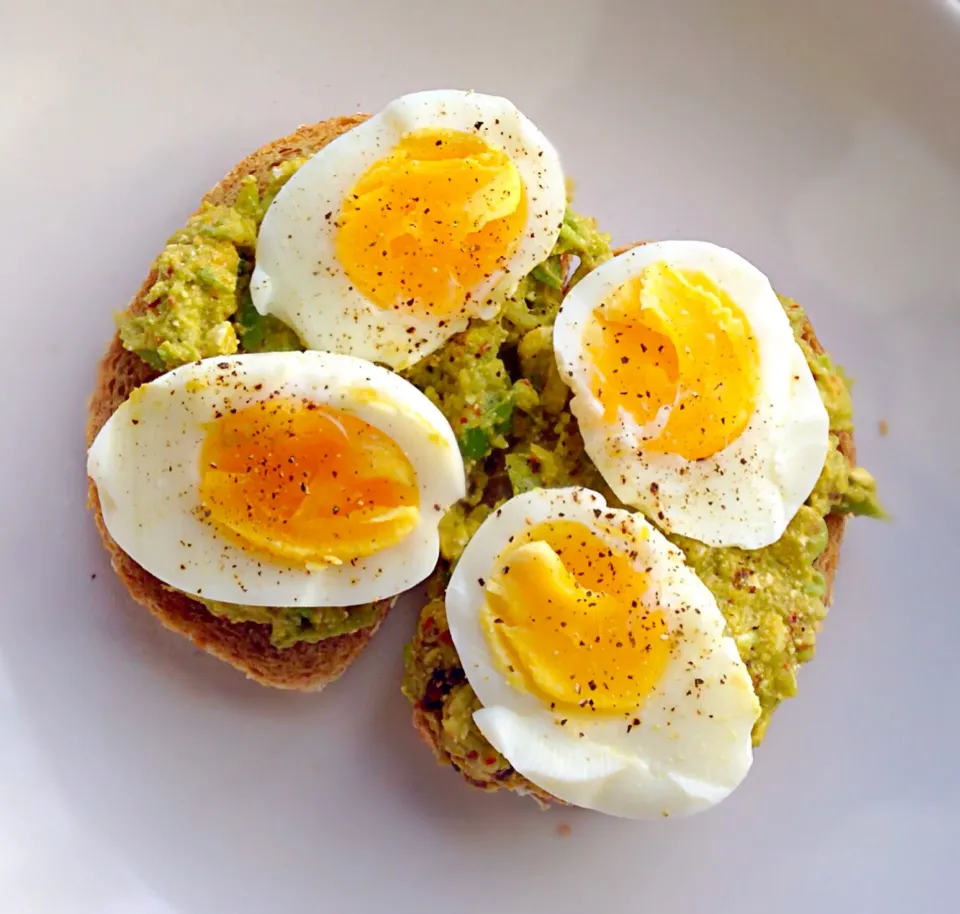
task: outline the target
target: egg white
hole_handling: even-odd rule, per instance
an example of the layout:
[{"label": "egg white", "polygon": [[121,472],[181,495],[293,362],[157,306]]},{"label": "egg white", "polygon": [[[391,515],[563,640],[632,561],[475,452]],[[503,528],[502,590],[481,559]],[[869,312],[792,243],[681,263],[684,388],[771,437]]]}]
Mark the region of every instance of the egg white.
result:
[{"label": "egg white", "polygon": [[[261,314],[272,314],[291,326],[309,348],[351,354],[402,369],[417,361],[467,326],[469,316],[492,317],[524,276],[549,255],[559,234],[566,203],[565,183],[559,157],[545,136],[506,99],[472,92],[437,90],[404,96],[325,146],[297,171],[268,208],[258,236],[256,262],[250,288],[255,307]],[[509,155],[517,168],[528,196],[528,219],[519,246],[503,272],[495,273],[482,285],[471,291],[472,312],[436,318],[380,308],[354,287],[336,256],[336,220],[344,198],[368,168],[391,151],[407,132],[430,126],[472,133]]]},{"label": "egg white", "polygon": [[[439,551],[438,522],[447,508],[466,493],[463,464],[452,429],[437,408],[415,387],[388,370],[348,356],[314,352],[281,352],[218,357],[184,365],[137,389],[108,420],[89,449],[87,471],[96,486],[106,528],[119,547],[159,580],[194,597],[241,604],[275,606],[350,606],[392,596],[414,586],[434,570]],[[197,517],[201,449],[206,425],[224,408],[240,409],[273,396],[310,401],[350,413],[388,434],[406,453],[416,473],[420,497],[420,517],[416,527],[403,541],[368,557],[340,565],[308,568],[249,553]]]},{"label": "egg white", "polygon": [[[446,593],[446,612],[451,635],[467,678],[483,707],[473,715],[479,730],[520,774],[563,801],[617,816],[639,818],[686,815],[706,809],[726,797],[741,781],[752,764],[751,731],[760,709],[750,678],[711,593],[686,564],[681,552],[636,513],[609,509],[601,495],[586,488],[534,490],[510,499],[481,525],[456,565]],[[485,637],[480,619],[485,600],[484,585],[512,538],[531,526],[557,518],[583,523],[616,549],[638,552],[633,565],[649,571],[651,586],[644,604],[661,609],[676,643],[662,677],[636,714],[641,723],[628,727],[623,715],[553,713],[541,699],[518,689],[504,677]]]},{"label": "egg white", "polygon": [[[554,346],[560,373],[574,393],[570,408],[577,418],[587,452],[619,499],[643,512],[665,530],[694,538],[712,546],[734,545],[754,550],[776,541],[811,492],[825,463],[830,421],[805,356],[795,340],[788,319],[766,275],[737,254],[712,244],[695,241],[668,241],[638,246],[599,266],[574,287],[563,302],[554,327]],[[656,436],[666,421],[669,407],[644,427],[622,408],[613,423],[604,419],[602,406],[591,390],[592,365],[584,351],[583,336],[595,308],[646,267],[660,261],[682,270],[702,271],[717,283],[741,309],[755,338],[759,355],[758,402],[745,430],[726,447],[707,459],[692,461],[681,456],[644,449],[644,441]]]}]

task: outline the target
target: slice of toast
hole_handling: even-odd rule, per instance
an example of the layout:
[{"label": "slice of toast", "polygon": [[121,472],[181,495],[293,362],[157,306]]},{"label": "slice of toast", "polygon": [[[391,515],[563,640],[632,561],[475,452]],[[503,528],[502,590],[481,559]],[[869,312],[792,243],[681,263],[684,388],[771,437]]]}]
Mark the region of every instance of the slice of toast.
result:
[{"label": "slice of toast", "polygon": [[[824,576],[826,587],[824,603],[829,606],[832,598],[832,590],[840,555],[840,548],[844,533],[847,518],[845,514],[833,512],[826,516],[828,541],[824,550],[815,562],[815,566]],[[532,797],[542,806],[567,804],[533,784],[516,772],[512,772],[510,776],[502,780],[476,781],[464,774],[465,779],[474,786],[487,790],[507,789]],[[415,705],[412,714],[413,725],[423,741],[430,747],[439,764],[456,766],[450,756],[438,741],[438,732],[435,717],[419,705]],[[853,434],[850,430],[838,433],[838,449],[853,467],[856,462],[856,454]],[[801,334],[816,354],[823,354],[824,350],[809,320],[805,319]],[[633,244],[617,249],[614,253],[618,254],[637,246]]]},{"label": "slice of toast", "polygon": [[[125,554],[113,540],[105,528],[96,487],[89,480],[89,499],[102,539],[111,556],[112,566],[134,599],[148,609],[164,626],[189,638],[197,646],[236,667],[261,684],[287,689],[318,690],[341,675],[372,637],[395,600],[380,601],[375,625],[349,634],[328,638],[315,643],[301,643],[279,650],[270,643],[270,626],[256,623],[236,623],[213,615],[200,603],[170,589]],[[243,177],[254,174],[262,191],[269,183],[272,169],[293,156],[309,156],[366,118],[359,114],[301,127],[290,135],[267,144],[239,163],[225,178],[204,196],[204,203],[227,204],[233,202]],[[99,366],[95,389],[89,404],[87,439],[88,446],[110,416],[136,387],[153,379],[159,374],[134,354],[125,350],[115,335]],[[144,308],[143,298],[157,277],[153,269],[128,307],[135,311]]]}]

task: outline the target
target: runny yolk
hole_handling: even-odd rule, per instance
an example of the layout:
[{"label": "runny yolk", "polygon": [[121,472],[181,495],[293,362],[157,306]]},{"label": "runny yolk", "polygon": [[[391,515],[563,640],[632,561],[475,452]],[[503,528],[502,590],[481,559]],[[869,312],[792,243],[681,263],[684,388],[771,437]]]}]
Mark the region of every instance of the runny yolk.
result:
[{"label": "runny yolk", "polygon": [[638,708],[658,681],[670,657],[671,641],[662,611],[646,607],[642,599],[649,586],[648,575],[635,569],[630,554],[612,548],[595,532],[580,522],[559,520],[533,526],[497,559],[497,567],[486,584],[482,622],[488,642],[508,678],[519,690],[538,696],[558,712],[628,712]]},{"label": "runny yolk", "polygon": [[419,491],[415,472],[405,453],[391,437],[358,417],[330,407],[291,400],[265,400],[223,415],[209,423],[201,449],[200,494],[202,516],[244,548],[293,564],[338,564],[373,554],[401,541],[416,525],[419,514]]},{"label": "runny yolk", "polygon": [[654,421],[665,406],[670,412],[658,434],[642,444],[646,450],[677,454],[689,460],[704,459],[725,448],[744,431],[756,407],[759,383],[758,346],[745,317],[726,292],[704,273],[674,269],[664,263],[655,263],[620,288],[595,310],[584,335],[585,353],[593,368],[591,385],[594,396],[603,404],[606,421],[613,421],[621,407],[643,426]]},{"label": "runny yolk", "polygon": [[344,199],[337,222],[336,257],[354,286],[370,300],[382,308],[404,309],[418,316],[458,315],[467,309],[472,291],[503,269],[517,248],[527,222],[527,198],[517,167],[506,153],[492,147],[476,135],[442,128],[424,128],[406,134],[392,151],[369,167]]}]

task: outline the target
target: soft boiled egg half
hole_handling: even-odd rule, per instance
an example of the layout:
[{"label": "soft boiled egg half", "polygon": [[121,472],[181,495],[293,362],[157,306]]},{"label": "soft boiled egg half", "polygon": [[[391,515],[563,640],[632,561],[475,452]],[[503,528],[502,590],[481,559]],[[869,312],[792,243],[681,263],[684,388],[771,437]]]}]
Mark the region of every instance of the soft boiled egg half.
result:
[{"label": "soft boiled egg half", "polygon": [[351,354],[403,369],[434,350],[475,317],[491,318],[522,278],[548,256],[559,234],[566,203],[564,178],[556,151],[538,129],[506,99],[470,92],[437,90],[404,96],[325,146],[297,171],[268,209],[259,232],[251,292],[255,308],[289,324],[309,348]]},{"label": "soft boiled egg half", "polygon": [[314,352],[239,355],[186,364],[141,387],[107,421],[88,451],[88,474],[95,483],[108,533],[129,556],[166,584],[202,599],[265,606],[350,606],[392,596],[418,583],[433,570],[439,553],[438,522],[447,508],[465,494],[464,468],[454,435],[440,411],[416,388],[388,370],[348,356]]},{"label": "soft boiled egg half", "polygon": [[760,707],[748,673],[710,591],[686,565],[682,553],[640,515],[608,507],[600,494],[584,488],[535,489],[509,500],[483,523],[459,559],[445,594],[449,630],[467,678],[483,706],[473,716],[481,732],[520,774],[562,801],[619,816],[643,819],[692,814],[720,802],[742,781],[752,763],[751,731]]},{"label": "soft boiled egg half", "polygon": [[565,298],[554,327],[554,346],[560,373],[575,394],[570,407],[578,419],[586,450],[619,499],[642,510],[662,528],[715,546],[732,545],[753,549],[775,542],[814,487],[827,457],[829,419],[809,366],[791,331],[790,323],[767,277],[739,255],[712,244],[694,241],[670,241],[639,246],[608,261],[586,276]]}]

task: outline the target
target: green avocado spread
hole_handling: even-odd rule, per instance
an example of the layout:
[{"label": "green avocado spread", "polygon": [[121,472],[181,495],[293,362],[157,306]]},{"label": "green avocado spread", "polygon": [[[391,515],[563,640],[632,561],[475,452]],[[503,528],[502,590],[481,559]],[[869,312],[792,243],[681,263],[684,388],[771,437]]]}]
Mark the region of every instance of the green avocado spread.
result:
[{"label": "green avocado spread", "polygon": [[348,608],[334,607],[258,607],[202,600],[207,609],[213,614],[237,623],[248,622],[269,625],[271,629],[270,641],[278,649],[287,648],[299,642],[313,643],[334,636],[347,634],[372,625],[377,621],[377,610],[375,604],[367,604]]},{"label": "green avocado spread", "polygon": [[[428,582],[428,599],[420,615],[416,635],[406,649],[403,690],[432,731],[441,756],[479,786],[529,786],[480,734],[472,719],[480,704],[465,677],[445,620],[443,594],[450,569],[483,519],[508,497],[534,488],[579,484],[600,491],[610,504],[620,506],[585,452],[575,420],[567,407],[570,392],[559,376],[552,348],[552,324],[566,291],[595,266],[612,256],[608,237],[590,220],[568,210],[554,252],[526,277],[495,319],[473,323],[403,374],[440,408],[456,434],[467,467],[468,495],[441,520],[441,560]],[[882,516],[871,474],[850,464],[838,448],[839,434],[853,428],[849,382],[825,354],[816,351],[802,335],[803,311],[794,301],[781,300],[813,373],[830,418],[830,447],[819,482],[778,543],[762,549],[712,548],[681,537],[672,537],[715,597],[752,677],[762,707],[753,738],[759,744],[775,706],[795,693],[797,668],[813,656],[817,632],[826,613],[824,577],[815,565],[827,542],[827,518],[831,513]],[[159,258],[144,307],[117,316],[122,344],[160,371],[197,359],[236,352],[283,351],[303,348],[295,333],[284,324],[255,311],[248,290],[260,220],[276,193],[305,160],[297,158],[280,165],[265,188],[251,176],[243,181],[232,205],[205,204],[169,242]],[[208,611],[234,621],[269,625],[274,646],[283,648],[357,630],[376,622],[375,606],[312,609],[257,607],[207,602]]]},{"label": "green avocado spread", "polygon": [[[447,627],[443,596],[450,569],[483,519],[509,496],[540,486],[585,485],[602,493],[610,504],[620,505],[584,451],[575,420],[566,408],[569,392],[558,373],[552,349],[552,324],[564,292],[598,263],[611,256],[608,240],[591,221],[568,211],[562,236],[552,256],[525,279],[496,322],[473,324],[469,330],[407,372],[407,376],[429,394],[457,430],[468,468],[468,497],[447,513],[441,525],[441,561],[430,582],[428,602],[422,611],[416,635],[406,650],[403,690],[431,730],[440,755],[478,786],[530,787],[480,733],[472,718],[480,704],[465,676]],[[798,667],[813,656],[817,632],[826,613],[826,582],[816,563],[828,541],[826,517],[833,512],[882,516],[873,479],[864,469],[852,467],[838,448],[840,433],[852,429],[852,408],[848,383],[840,369],[802,337],[804,313],[795,302],[781,299],[797,339],[809,363],[830,418],[830,444],[824,468],[813,492],[778,542],[763,549],[713,548],[679,536],[671,537],[715,597],[750,673],[762,707],[753,742],[760,743],[776,705],[796,693]]]},{"label": "green avocado spread", "polygon": [[156,261],[152,283],[143,298],[143,308],[116,315],[121,342],[157,370],[167,370],[200,359],[243,351],[278,351],[303,348],[293,331],[272,317],[258,314],[249,296],[249,278],[253,267],[258,229],[268,205],[304,160],[300,158],[288,160],[276,169],[262,197],[255,177],[244,178],[232,205],[203,204],[182,229],[173,235]]}]

